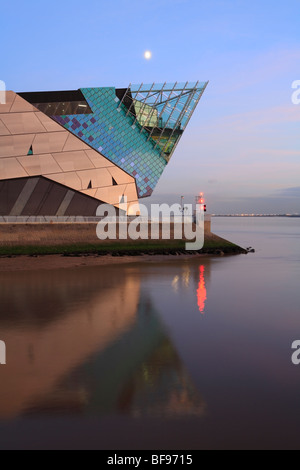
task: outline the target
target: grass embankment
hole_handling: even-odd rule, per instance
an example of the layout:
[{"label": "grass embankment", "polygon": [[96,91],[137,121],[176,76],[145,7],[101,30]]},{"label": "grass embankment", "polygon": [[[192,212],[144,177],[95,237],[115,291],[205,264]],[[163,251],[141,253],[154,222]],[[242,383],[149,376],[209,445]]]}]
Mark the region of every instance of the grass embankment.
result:
[{"label": "grass embankment", "polygon": [[31,245],[23,246],[0,246],[0,256],[10,256],[27,255],[31,256],[40,255],[54,255],[77,256],[87,254],[103,256],[105,255],[120,256],[136,256],[144,254],[151,255],[177,255],[189,253],[194,254],[198,253],[209,254],[227,254],[244,253],[247,251],[228,241],[214,235],[206,240],[202,250],[187,252],[185,248],[185,242],[181,240],[159,241],[155,242],[140,240],[133,242],[124,241],[106,242],[94,244],[73,244],[38,246]]}]

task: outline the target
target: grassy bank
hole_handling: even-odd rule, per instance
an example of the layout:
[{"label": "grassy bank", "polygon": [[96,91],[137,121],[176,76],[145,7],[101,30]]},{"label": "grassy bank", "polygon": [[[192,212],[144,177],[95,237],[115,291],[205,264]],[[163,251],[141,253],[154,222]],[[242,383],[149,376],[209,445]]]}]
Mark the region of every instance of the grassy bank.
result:
[{"label": "grassy bank", "polygon": [[[185,246],[185,242],[181,240],[159,241],[155,242],[140,240],[133,242],[129,242],[125,241],[105,242],[94,244],[87,243],[73,244],[38,246],[31,245],[23,246],[0,246],[0,256],[11,256],[26,255],[30,256],[43,255],[53,255],[78,256],[87,254],[103,256],[105,255],[122,256],[137,256],[142,254],[155,255],[175,255],[186,254]],[[244,249],[230,242],[212,234],[205,242],[204,247],[198,252],[193,251],[189,253],[218,254],[225,254],[246,253]]]}]

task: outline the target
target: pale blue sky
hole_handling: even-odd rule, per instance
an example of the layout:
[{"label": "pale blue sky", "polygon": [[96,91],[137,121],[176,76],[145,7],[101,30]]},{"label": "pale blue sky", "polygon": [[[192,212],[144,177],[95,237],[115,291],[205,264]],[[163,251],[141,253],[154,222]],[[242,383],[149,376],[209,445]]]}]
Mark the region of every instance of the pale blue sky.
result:
[{"label": "pale blue sky", "polygon": [[[296,106],[291,103],[292,82],[300,77],[300,48],[299,1],[241,0],[153,0],[149,2],[117,0],[105,1],[11,1],[2,5],[0,21],[1,53],[0,79],[5,81],[9,90],[20,91],[75,89],[81,87],[104,86],[124,87],[130,83],[138,83],[209,80],[209,85],[171,161],[150,200],[176,202],[185,194],[187,203],[201,190],[206,193],[210,212],[300,212],[300,105]],[[147,48],[154,54],[150,61],[145,61],[143,54]]]}]

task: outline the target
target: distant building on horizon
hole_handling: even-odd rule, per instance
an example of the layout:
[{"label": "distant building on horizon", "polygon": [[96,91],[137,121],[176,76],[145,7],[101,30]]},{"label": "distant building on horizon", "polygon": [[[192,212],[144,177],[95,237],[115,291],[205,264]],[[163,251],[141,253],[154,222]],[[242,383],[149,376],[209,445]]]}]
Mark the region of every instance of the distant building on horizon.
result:
[{"label": "distant building on horizon", "polygon": [[118,208],[120,199],[127,197],[128,211],[141,198],[150,196],[170,159],[208,83],[191,82],[173,84],[131,85],[120,90],[113,87],[97,88],[84,88],[74,91],[29,92],[23,93],[6,92],[6,104],[0,104],[0,216],[95,216],[99,204],[108,203]]}]

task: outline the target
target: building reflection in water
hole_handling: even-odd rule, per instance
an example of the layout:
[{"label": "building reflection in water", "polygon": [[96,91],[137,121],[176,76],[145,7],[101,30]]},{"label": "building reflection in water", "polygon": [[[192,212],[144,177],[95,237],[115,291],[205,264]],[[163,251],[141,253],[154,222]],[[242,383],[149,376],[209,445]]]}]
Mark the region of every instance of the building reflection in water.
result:
[{"label": "building reflection in water", "polygon": [[[86,268],[71,270],[19,273],[0,275],[0,300],[2,307],[0,314],[1,339],[7,344],[7,366],[0,369],[0,418],[13,419],[21,415],[88,414],[125,413],[136,417],[148,415],[154,416],[201,415],[205,412],[205,404],[190,378],[162,324],[159,313],[154,309],[148,292],[141,287],[142,276],[128,268],[121,266],[112,268]],[[189,284],[190,272],[185,267],[183,283]]]},{"label": "building reflection in water", "polygon": [[190,266],[188,264],[184,264],[181,269],[181,271],[180,275],[175,275],[173,280],[172,282],[172,286],[175,292],[178,292],[180,286],[187,288],[190,286],[191,270]]},{"label": "building reflection in water", "polygon": [[205,309],[207,298],[206,280],[210,275],[210,264],[208,259],[205,264],[201,264],[197,269],[196,266],[191,267],[191,265],[184,265],[181,270],[181,273],[175,275],[172,281],[172,286],[173,290],[177,293],[182,289],[190,289],[190,281],[194,278],[196,289],[196,295],[197,305],[199,310],[201,314],[205,315]]}]

